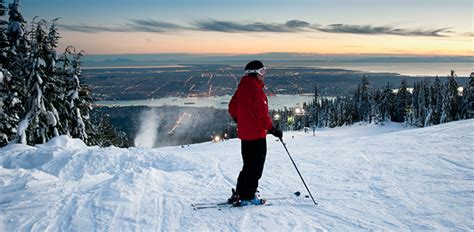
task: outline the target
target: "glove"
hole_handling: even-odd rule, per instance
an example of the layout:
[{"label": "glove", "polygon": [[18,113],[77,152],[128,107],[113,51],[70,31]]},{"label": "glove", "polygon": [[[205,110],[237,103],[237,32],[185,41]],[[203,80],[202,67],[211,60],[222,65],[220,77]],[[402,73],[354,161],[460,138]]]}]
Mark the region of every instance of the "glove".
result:
[{"label": "glove", "polygon": [[283,132],[281,130],[274,127],[271,127],[273,128],[269,130],[268,133],[271,134],[276,137],[280,139],[282,139],[283,135]]},{"label": "glove", "polygon": [[237,123],[237,118],[232,118],[235,123]]}]

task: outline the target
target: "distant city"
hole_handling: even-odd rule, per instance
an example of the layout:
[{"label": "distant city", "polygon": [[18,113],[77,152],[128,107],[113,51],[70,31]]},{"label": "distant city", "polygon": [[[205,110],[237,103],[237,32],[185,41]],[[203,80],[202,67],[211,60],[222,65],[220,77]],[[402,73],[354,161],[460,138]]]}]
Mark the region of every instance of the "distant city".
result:
[{"label": "distant city", "polygon": [[[207,97],[229,95],[233,94],[243,73],[242,67],[229,65],[186,64],[158,67],[115,67],[93,68],[83,69],[84,82],[91,87],[94,99],[98,101],[118,101],[152,99],[168,97]],[[281,94],[314,94],[316,86],[321,96],[343,96],[353,93],[363,76],[366,76],[373,87],[382,87],[390,84],[392,88],[397,88],[402,79],[406,79],[409,85],[421,78],[391,73],[365,72],[341,69],[328,68],[295,67],[275,66],[268,70],[265,80],[266,86],[265,90],[269,96]],[[459,84],[463,85],[467,82],[467,78],[458,78]]]},{"label": "distant city", "polygon": [[[93,117],[98,118],[107,117],[115,128],[126,133],[129,138],[133,140],[140,132],[141,125],[145,119],[143,115],[150,110],[154,111],[156,115],[157,128],[154,128],[159,138],[154,146],[180,145],[208,141],[218,136],[235,137],[235,127],[228,115],[226,108],[228,102],[223,100],[218,107],[212,106],[199,106],[203,98],[223,96],[228,96],[234,93],[243,74],[243,68],[239,65],[225,64],[221,65],[209,64],[161,64],[157,66],[139,66],[125,64],[113,67],[87,67],[82,70],[82,81],[91,88],[91,92],[95,102],[110,102],[106,104],[98,104],[92,112]],[[287,66],[270,63],[265,79],[266,86],[265,90],[268,96],[295,96],[303,95],[311,100],[317,88],[318,97],[331,97],[352,95],[365,75],[369,81],[371,87],[380,88],[388,85],[396,90],[404,79],[410,87],[424,77],[420,76],[409,76],[391,72],[367,72],[336,68],[319,68],[303,66]],[[140,100],[165,99],[172,104],[146,107]],[[457,77],[457,81],[462,87],[470,80],[465,77]],[[293,102],[289,107],[302,104],[305,102]],[[182,101],[183,105],[178,107],[174,103]],[[292,97],[295,101],[302,98]],[[423,76],[427,78],[434,78],[431,76]],[[444,80],[447,76],[440,76]],[[444,72],[449,73],[449,69]]]}]

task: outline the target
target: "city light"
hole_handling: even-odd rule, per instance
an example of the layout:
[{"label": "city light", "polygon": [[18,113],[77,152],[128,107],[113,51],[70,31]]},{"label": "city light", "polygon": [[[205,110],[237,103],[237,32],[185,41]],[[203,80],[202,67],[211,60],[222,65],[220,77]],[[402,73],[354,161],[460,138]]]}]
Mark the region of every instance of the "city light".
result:
[{"label": "city light", "polygon": [[216,143],[221,141],[221,139],[219,135],[215,135],[217,136],[214,136],[213,141],[214,142]]},{"label": "city light", "polygon": [[274,116],[274,120],[280,120],[281,116],[279,114],[275,114]]},{"label": "city light", "polygon": [[296,109],[295,107],[295,114],[298,115],[304,115],[305,114],[305,110],[301,108],[297,107]]}]

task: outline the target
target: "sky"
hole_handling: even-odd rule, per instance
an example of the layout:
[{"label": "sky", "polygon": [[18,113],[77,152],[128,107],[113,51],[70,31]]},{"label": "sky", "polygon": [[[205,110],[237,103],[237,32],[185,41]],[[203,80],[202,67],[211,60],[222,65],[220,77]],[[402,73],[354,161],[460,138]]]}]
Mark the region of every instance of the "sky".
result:
[{"label": "sky", "polygon": [[275,52],[334,54],[402,54],[435,56],[446,55],[473,56],[474,52],[473,38],[474,34],[473,1],[469,0],[279,0],[243,0],[239,1],[223,0],[88,0],[20,0],[21,9],[26,20],[30,21],[36,16],[49,20],[60,17],[61,48],[72,45],[91,54],[195,53],[200,54],[249,54]]}]

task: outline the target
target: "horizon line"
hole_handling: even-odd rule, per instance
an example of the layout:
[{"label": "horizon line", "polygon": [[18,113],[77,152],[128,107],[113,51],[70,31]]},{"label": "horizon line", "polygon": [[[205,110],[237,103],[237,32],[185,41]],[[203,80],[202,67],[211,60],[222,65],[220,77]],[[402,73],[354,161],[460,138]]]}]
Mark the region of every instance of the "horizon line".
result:
[{"label": "horizon line", "polygon": [[106,56],[109,55],[113,56],[128,55],[191,55],[214,56],[231,56],[260,55],[269,55],[274,54],[289,55],[312,56],[395,56],[404,57],[402,56],[411,57],[455,57],[474,58],[474,54],[472,55],[467,55],[439,54],[427,54],[405,53],[317,53],[307,52],[273,52],[251,53],[204,53],[182,52],[165,52],[143,53],[88,53],[85,50],[85,55],[99,56],[102,55]]}]

